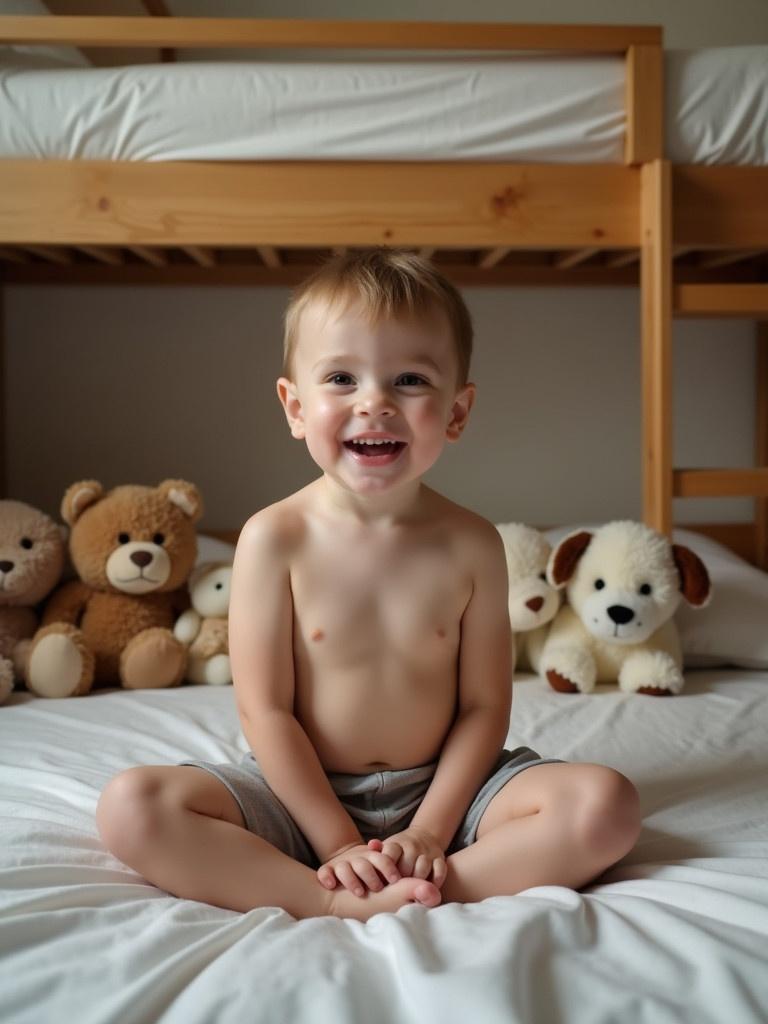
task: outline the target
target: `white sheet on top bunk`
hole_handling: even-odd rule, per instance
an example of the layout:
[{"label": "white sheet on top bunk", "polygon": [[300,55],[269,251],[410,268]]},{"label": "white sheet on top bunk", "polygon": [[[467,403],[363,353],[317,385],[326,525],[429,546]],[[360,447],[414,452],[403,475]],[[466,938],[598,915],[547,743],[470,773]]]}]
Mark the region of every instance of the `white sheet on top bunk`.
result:
[{"label": "white sheet on top bunk", "polygon": [[[0,65],[0,157],[132,160],[344,159],[534,161],[573,163],[623,161],[624,71],[620,58],[520,56],[513,60],[436,58],[425,60],[227,63],[71,69]],[[667,149],[671,160],[693,163],[768,163],[768,46],[667,52]]]},{"label": "white sheet on top bunk", "polygon": [[247,1022],[443,1024],[474,1019],[487,1024],[544,1021],[548,1024],[764,1022],[768,1015],[768,818],[764,791],[768,762],[768,673],[715,670],[690,674],[683,695],[669,700],[628,696],[606,688],[592,696],[560,695],[530,676],[516,685],[510,744],[529,743],[545,754],[609,764],[626,772],[640,788],[645,819],[643,834],[632,854],[582,894],[550,885],[472,905],[447,904],[429,911],[414,906],[361,923],[326,918],[297,922],[278,909],[258,909],[244,915],[174,898],[149,885],[102,849],[93,822],[98,792],[114,773],[136,763],[173,763],[188,756],[224,760],[244,751],[230,689],[191,687],[159,692],[103,692],[81,699],[43,701],[18,693],[0,711],[0,1020],[13,1024],[73,1019],[82,1024],[240,1024]]}]

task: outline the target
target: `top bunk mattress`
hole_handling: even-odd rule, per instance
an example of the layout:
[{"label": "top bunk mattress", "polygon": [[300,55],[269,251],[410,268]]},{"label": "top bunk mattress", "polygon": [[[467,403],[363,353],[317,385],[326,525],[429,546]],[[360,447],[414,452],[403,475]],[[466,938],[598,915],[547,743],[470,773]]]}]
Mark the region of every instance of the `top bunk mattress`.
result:
[{"label": "top bunk mattress", "polygon": [[[104,68],[43,67],[10,55],[0,63],[0,158],[39,158],[165,161],[180,160],[446,160],[581,163],[622,163],[624,135],[624,63],[621,58],[529,56],[500,59],[438,58],[407,60],[191,63]],[[675,163],[768,165],[768,45],[665,52],[665,155]]]}]

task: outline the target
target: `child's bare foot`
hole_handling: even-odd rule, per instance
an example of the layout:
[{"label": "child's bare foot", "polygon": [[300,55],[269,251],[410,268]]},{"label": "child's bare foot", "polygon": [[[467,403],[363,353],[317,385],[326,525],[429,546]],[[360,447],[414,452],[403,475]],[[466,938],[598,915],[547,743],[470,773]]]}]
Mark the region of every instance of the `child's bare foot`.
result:
[{"label": "child's bare foot", "polygon": [[442,900],[439,888],[432,883],[418,878],[407,877],[388,885],[378,892],[368,891],[365,896],[359,897],[340,887],[331,893],[331,915],[364,921],[379,913],[394,913],[403,906],[413,903],[429,908],[438,906]]}]

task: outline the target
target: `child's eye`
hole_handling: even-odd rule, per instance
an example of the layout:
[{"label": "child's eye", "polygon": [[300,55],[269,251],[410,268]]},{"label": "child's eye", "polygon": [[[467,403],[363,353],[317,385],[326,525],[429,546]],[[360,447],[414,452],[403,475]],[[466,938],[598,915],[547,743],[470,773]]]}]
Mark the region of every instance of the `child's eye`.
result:
[{"label": "child's eye", "polygon": [[339,386],[349,386],[352,382],[352,378],[349,374],[343,373],[336,373],[327,378],[327,382]]},{"label": "child's eye", "polygon": [[397,380],[397,385],[414,386],[419,386],[426,385],[427,381],[419,375],[412,373],[404,373]]}]

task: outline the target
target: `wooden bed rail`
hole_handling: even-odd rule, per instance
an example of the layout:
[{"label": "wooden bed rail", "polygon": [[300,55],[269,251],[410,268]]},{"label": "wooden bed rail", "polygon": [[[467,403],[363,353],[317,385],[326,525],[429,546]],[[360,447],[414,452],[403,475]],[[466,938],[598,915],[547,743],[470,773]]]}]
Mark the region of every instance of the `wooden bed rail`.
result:
[{"label": "wooden bed rail", "polygon": [[558,25],[460,22],[370,21],[291,19],[104,17],[67,16],[0,16],[0,43],[33,44],[63,44],[92,47],[213,48],[299,48],[497,51],[536,50],[613,54],[626,53],[632,46],[661,46],[662,28],[653,26]]}]

